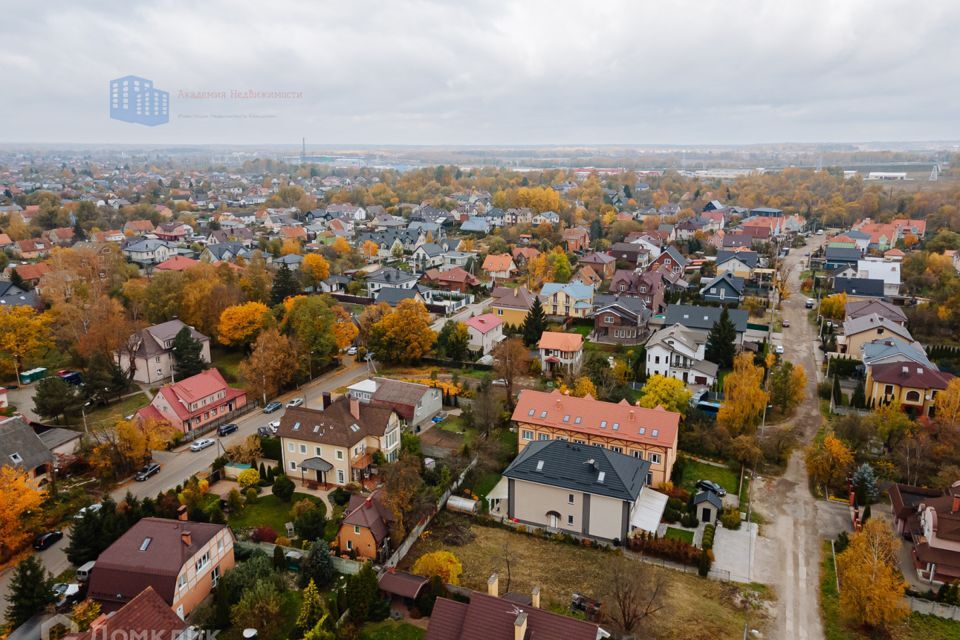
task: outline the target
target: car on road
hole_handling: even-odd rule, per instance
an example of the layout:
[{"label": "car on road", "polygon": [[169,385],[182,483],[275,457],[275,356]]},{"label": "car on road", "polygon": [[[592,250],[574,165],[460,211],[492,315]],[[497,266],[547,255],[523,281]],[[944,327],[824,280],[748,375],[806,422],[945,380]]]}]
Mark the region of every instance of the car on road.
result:
[{"label": "car on road", "polygon": [[785,318],[782,322],[782,327],[784,328],[788,328],[792,325],[790,325],[790,321],[786,319]]},{"label": "car on road", "polygon": [[781,355],[784,353],[784,349],[783,345],[776,345],[775,348],[775,353],[779,355]]},{"label": "car on road", "polygon": [[807,298],[805,304],[806,309],[811,309],[815,306],[816,302],[815,300],[811,298]]},{"label": "car on road", "polygon": [[190,451],[200,451],[215,444],[215,442],[213,439],[205,438],[193,442],[190,446]]},{"label": "car on road", "polygon": [[102,503],[95,503],[80,509],[73,517],[73,519],[78,520],[82,519],[87,513],[94,514],[98,512],[102,509]]},{"label": "car on road", "polygon": [[824,231],[823,229],[819,229],[816,231],[816,235],[824,235]]},{"label": "car on road", "polygon": [[268,423],[268,426],[273,433],[277,433],[277,431],[280,425],[280,420],[275,420]]},{"label": "car on road", "polygon": [[79,600],[81,585],[78,583],[55,583],[52,588],[55,600],[54,602],[56,609],[60,610],[64,607],[74,604]]},{"label": "car on road", "polygon": [[257,434],[262,437],[270,437],[274,436],[276,432],[269,426],[262,426],[257,428]]},{"label": "car on road", "polygon": [[54,531],[50,531],[37,535],[33,542],[33,549],[41,551],[47,549],[55,543],[63,538],[63,534],[62,531],[56,530]]},{"label": "car on road", "polygon": [[279,401],[274,401],[265,405],[263,411],[265,413],[271,413],[278,410],[282,408],[283,405]]},{"label": "car on road", "polygon": [[726,496],[726,490],[717,483],[710,480],[699,480],[696,484],[696,488],[712,492],[721,497]]},{"label": "car on road", "polygon": [[145,481],[152,476],[160,472],[161,466],[157,463],[148,463],[136,473],[135,478],[136,481]]},{"label": "car on road", "polygon": [[302,406],[304,402],[304,398],[299,397],[289,400],[286,404],[286,408],[294,408]]},{"label": "car on road", "polygon": [[349,348],[346,350],[347,355],[354,356],[356,355],[358,351],[357,347],[353,346]]},{"label": "car on road", "polygon": [[233,423],[229,423],[227,424],[221,425],[217,428],[217,432],[220,437],[225,436],[231,433],[238,431],[239,428],[237,424]]}]

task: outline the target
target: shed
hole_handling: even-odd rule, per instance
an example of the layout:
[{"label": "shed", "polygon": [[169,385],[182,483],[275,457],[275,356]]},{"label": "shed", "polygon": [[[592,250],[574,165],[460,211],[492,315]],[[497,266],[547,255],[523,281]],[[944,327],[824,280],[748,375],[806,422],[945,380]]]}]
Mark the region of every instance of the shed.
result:
[{"label": "shed", "polygon": [[722,509],[722,503],[720,497],[711,491],[702,491],[694,496],[693,501],[696,515],[703,523],[715,523]]},{"label": "shed", "polygon": [[387,571],[379,577],[378,586],[380,591],[389,596],[392,600],[396,598],[408,605],[412,605],[422,590],[429,582],[427,578],[400,571]]}]

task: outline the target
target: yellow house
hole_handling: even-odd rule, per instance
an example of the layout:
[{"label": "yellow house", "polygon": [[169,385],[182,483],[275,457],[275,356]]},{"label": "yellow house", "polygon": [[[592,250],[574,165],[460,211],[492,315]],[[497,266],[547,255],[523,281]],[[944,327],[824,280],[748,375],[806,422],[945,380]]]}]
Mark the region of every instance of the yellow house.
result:
[{"label": "yellow house", "polygon": [[525,287],[521,286],[516,288],[506,287],[497,287],[492,291],[491,311],[506,324],[517,327],[523,324],[527,314],[534,301],[534,294]]},{"label": "yellow house", "polygon": [[867,370],[865,385],[868,405],[874,406],[895,401],[899,401],[903,409],[912,415],[932,416],[937,393],[946,389],[949,379],[937,370],[915,362],[902,361],[870,365]]},{"label": "yellow house", "polygon": [[910,344],[914,343],[912,336],[906,328],[876,313],[845,320],[843,324],[843,336],[838,337],[838,350],[855,358],[862,358],[863,345],[876,340],[895,337],[903,340]]},{"label": "yellow house", "polygon": [[594,294],[594,287],[581,283],[545,283],[539,295],[542,304],[547,315],[574,318],[584,318],[592,311]]}]

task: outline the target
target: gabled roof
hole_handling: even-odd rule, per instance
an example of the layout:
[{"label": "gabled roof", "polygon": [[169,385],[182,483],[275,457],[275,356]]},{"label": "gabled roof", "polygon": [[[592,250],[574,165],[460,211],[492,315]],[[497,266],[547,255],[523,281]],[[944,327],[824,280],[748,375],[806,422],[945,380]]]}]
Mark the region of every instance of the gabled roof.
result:
[{"label": "gabled roof", "polygon": [[526,607],[521,610],[516,603],[479,592],[471,592],[469,602],[465,603],[441,597],[437,598],[424,640],[515,640],[515,623],[520,613],[526,613],[527,633],[525,640],[597,640],[599,628],[597,624],[554,613],[540,608]]},{"label": "gabled roof", "polygon": [[25,421],[18,417],[4,419],[0,424],[0,467],[9,466],[23,470],[32,471],[39,466],[52,463],[54,458],[41,439]]},{"label": "gabled roof", "polygon": [[880,297],[884,296],[884,281],[877,279],[834,277],[833,289],[837,293],[845,293],[849,295]]},{"label": "gabled roof", "polygon": [[[722,312],[722,308],[691,305],[668,305],[666,312],[664,326],[679,324],[690,328],[710,330],[719,319]],[[748,315],[747,311],[736,309],[728,309],[729,318],[739,334],[747,330]]]},{"label": "gabled roof", "polygon": [[68,634],[63,640],[95,640],[99,638],[175,638],[180,637],[187,625],[153,587],[148,586],[114,613],[101,615],[92,623],[87,631]]},{"label": "gabled roof", "polygon": [[870,367],[872,378],[876,383],[891,384],[922,389],[929,389],[944,390],[953,376],[915,363],[897,362],[876,364]]},{"label": "gabled roof", "polygon": [[154,268],[155,270],[168,271],[183,271],[199,264],[200,264],[200,261],[185,256],[177,255],[157,264]]},{"label": "gabled roof", "polygon": [[417,252],[421,250],[429,257],[436,257],[441,255],[444,253],[444,249],[440,245],[433,243],[426,243],[417,248]]},{"label": "gabled roof", "polygon": [[862,347],[862,359],[865,365],[869,365],[883,361],[892,362],[911,361],[932,369],[937,369],[929,360],[923,349],[918,346],[895,337],[889,337],[865,343]]},{"label": "gabled roof", "polygon": [[383,287],[376,293],[376,302],[384,302],[393,306],[404,300],[411,299],[417,299],[420,294],[417,288],[408,289],[396,287]]},{"label": "gabled roof", "polygon": [[706,283],[700,290],[700,295],[709,295],[708,290],[713,287],[719,285],[723,285],[727,286],[739,295],[742,295],[744,288],[744,280],[742,277],[734,276],[729,272],[725,272]]},{"label": "gabled roof", "polygon": [[732,259],[738,260],[747,266],[752,269],[757,267],[759,260],[758,254],[754,251],[736,251],[722,250],[717,252],[716,263],[718,267],[724,263]]},{"label": "gabled roof", "polygon": [[902,308],[883,300],[867,300],[863,301],[851,300],[845,304],[845,315],[847,319],[857,318],[875,313],[898,323],[906,323],[907,318]]},{"label": "gabled roof", "polygon": [[379,437],[385,435],[393,409],[364,403],[358,404],[359,418],[355,418],[350,412],[351,400],[345,396],[339,398],[324,410],[310,409],[302,407],[287,409],[281,419],[278,431],[279,438],[289,438],[342,447],[349,447],[369,435]]},{"label": "gabled roof", "polygon": [[693,504],[698,505],[704,502],[708,503],[719,511],[722,509],[722,500],[712,491],[701,491],[695,495],[693,499]]},{"label": "gabled roof", "polygon": [[673,261],[682,267],[686,267],[688,260],[684,257],[683,257],[675,247],[671,245],[667,247],[663,252],[673,259]]},{"label": "gabled roof", "polygon": [[368,496],[354,494],[350,496],[350,500],[341,524],[357,526],[369,529],[378,546],[390,532],[390,524],[394,522],[394,516],[392,512],[384,503],[384,493],[383,489],[377,489]]},{"label": "gabled roof", "polygon": [[529,310],[535,300],[535,295],[524,286],[520,286],[515,288],[505,287],[495,287],[491,293],[492,299],[490,306],[496,308],[507,308],[525,310]]},{"label": "gabled roof", "polygon": [[483,271],[494,272],[509,271],[515,268],[511,254],[491,254],[486,256],[482,266]]},{"label": "gabled roof", "polygon": [[403,271],[390,267],[383,267],[367,277],[367,282],[378,283],[395,286],[417,280],[418,276],[408,272]]},{"label": "gabled roof", "polygon": [[887,319],[875,313],[843,321],[843,331],[845,336],[855,335],[867,331],[871,331],[882,328],[912,343],[913,339],[908,329]]},{"label": "gabled roof", "polygon": [[503,321],[496,315],[491,313],[487,313],[479,316],[472,317],[464,321],[464,324],[474,329],[483,335],[487,334],[503,324]]},{"label": "gabled roof", "polygon": [[530,442],[502,474],[508,478],[614,498],[632,503],[638,498],[644,487],[647,472],[650,466],[649,461],[619,453],[607,448],[582,445],[560,440],[548,440]]},{"label": "gabled roof", "polygon": [[594,293],[594,289],[591,285],[587,285],[582,283],[560,283],[548,282],[543,285],[540,294],[541,298],[546,298],[551,296],[555,293],[562,292],[575,300],[584,300],[591,299]]},{"label": "gabled roof", "polygon": [[565,352],[572,352],[581,351],[583,344],[583,337],[577,333],[562,333],[558,332],[544,331],[541,336],[538,344],[538,348],[543,349],[559,350]]},{"label": "gabled roof", "polygon": [[860,250],[856,248],[840,247],[828,246],[825,250],[825,259],[828,261],[842,261],[854,263],[858,262],[862,256]]}]

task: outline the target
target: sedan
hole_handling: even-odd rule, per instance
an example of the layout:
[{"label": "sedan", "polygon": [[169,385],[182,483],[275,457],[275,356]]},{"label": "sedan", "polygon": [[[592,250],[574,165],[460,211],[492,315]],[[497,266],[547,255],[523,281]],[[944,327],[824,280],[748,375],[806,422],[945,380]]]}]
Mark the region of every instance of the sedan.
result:
[{"label": "sedan", "polygon": [[353,346],[353,347],[348,348],[346,352],[348,356],[354,356],[356,355],[358,351],[357,347]]},{"label": "sedan", "polygon": [[34,549],[40,551],[47,549],[55,543],[63,538],[63,534],[62,531],[57,530],[55,531],[50,531],[39,535],[34,539],[33,546]]},{"label": "sedan", "polygon": [[779,355],[781,355],[784,353],[784,349],[783,345],[776,345],[775,348],[775,353]]},{"label": "sedan", "polygon": [[726,490],[717,483],[710,480],[699,480],[696,484],[697,488],[712,492],[721,497],[726,496]]},{"label": "sedan", "polygon": [[263,411],[265,413],[271,413],[278,410],[282,408],[282,403],[275,401],[265,404]]},{"label": "sedan", "polygon": [[304,402],[304,398],[298,397],[299,398],[294,398],[290,400],[286,404],[286,408],[294,408],[302,406]]},{"label": "sedan", "polygon": [[791,326],[789,320],[784,319],[782,322],[782,327],[784,328],[788,328]]},{"label": "sedan", "polygon": [[234,432],[238,431],[239,428],[237,424],[233,423],[227,423],[229,424],[220,425],[217,429],[218,436],[222,437]]},{"label": "sedan", "polygon": [[215,440],[206,438],[195,441],[191,444],[190,449],[192,451],[200,451],[215,444]]},{"label": "sedan", "polygon": [[152,476],[158,474],[161,468],[158,463],[149,463],[142,468],[135,476],[135,481],[145,481]]}]

